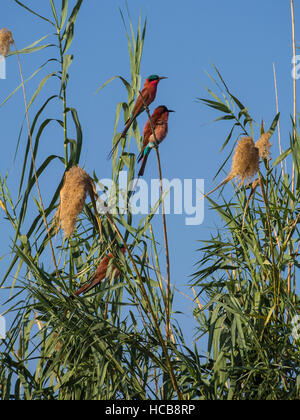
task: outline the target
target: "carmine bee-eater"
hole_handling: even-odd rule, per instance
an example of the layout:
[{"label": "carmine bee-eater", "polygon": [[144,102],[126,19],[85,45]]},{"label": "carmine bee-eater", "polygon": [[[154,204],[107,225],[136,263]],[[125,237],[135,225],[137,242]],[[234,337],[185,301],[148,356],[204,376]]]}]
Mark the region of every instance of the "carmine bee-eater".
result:
[{"label": "carmine bee-eater", "polygon": [[[158,144],[160,144],[165,138],[168,132],[168,123],[169,113],[176,111],[169,110],[166,106],[162,105],[156,108],[153,113],[151,117],[153,127]],[[153,134],[151,124],[149,119],[144,128],[143,136],[144,140],[141,152],[138,158],[138,162],[142,161],[141,167],[138,176],[143,176],[145,168],[146,163],[150,152],[152,148],[156,147],[155,140]]]},{"label": "carmine bee-eater", "polygon": [[124,138],[131,125],[138,115],[144,111],[144,102],[148,106],[153,102],[156,96],[157,88],[159,81],[168,78],[163,76],[159,77],[158,75],[150,75],[145,81],[143,88],[136,101],[131,118],[128,119],[125,124],[126,124],[124,129],[118,140],[109,154],[107,158],[111,158],[119,143],[122,138]]},{"label": "carmine bee-eater", "polygon": [[[110,260],[114,257],[112,253],[107,254],[109,255],[103,257],[103,258],[98,266],[94,275],[90,281],[75,292],[75,295],[78,296],[82,293],[84,293],[84,294],[92,289],[106,278],[107,274],[108,267]],[[110,278],[114,277],[118,277],[120,275],[120,271],[114,266],[112,266],[110,274]],[[120,245],[120,249],[123,254],[125,254],[125,247],[122,245]]]}]

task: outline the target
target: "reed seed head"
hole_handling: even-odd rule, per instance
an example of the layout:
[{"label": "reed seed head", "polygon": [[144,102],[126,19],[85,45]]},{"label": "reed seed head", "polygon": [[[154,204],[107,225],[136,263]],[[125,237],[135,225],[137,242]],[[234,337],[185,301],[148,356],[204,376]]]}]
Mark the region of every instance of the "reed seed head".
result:
[{"label": "reed seed head", "polygon": [[259,152],[257,147],[256,149],[253,139],[249,137],[244,137],[238,141],[234,154],[232,164],[232,168],[229,177],[231,179],[236,178],[240,179],[240,184],[243,185],[246,179],[248,183],[252,179],[258,171],[259,167]]},{"label": "reed seed head", "polygon": [[0,55],[2,55],[5,57],[8,53],[10,49],[10,43],[11,45],[14,41],[13,40],[12,33],[11,31],[6,29],[7,28],[3,28],[1,29],[0,30]]},{"label": "reed seed head", "polygon": [[0,206],[5,212],[6,210],[6,209],[2,200],[0,198]]},{"label": "reed seed head", "polygon": [[258,148],[259,152],[259,156],[263,159],[267,159],[269,160],[271,158],[270,153],[271,144],[270,142],[271,134],[268,132],[266,132],[262,134],[259,140],[255,143],[255,147]]},{"label": "reed seed head", "polygon": [[65,237],[69,237],[73,233],[75,229],[77,216],[83,209],[85,202],[87,193],[92,187],[93,181],[89,175],[81,168],[76,165],[65,173],[64,183],[60,193],[60,203],[58,211],[54,218],[59,220],[58,228],[61,227],[65,233]]}]

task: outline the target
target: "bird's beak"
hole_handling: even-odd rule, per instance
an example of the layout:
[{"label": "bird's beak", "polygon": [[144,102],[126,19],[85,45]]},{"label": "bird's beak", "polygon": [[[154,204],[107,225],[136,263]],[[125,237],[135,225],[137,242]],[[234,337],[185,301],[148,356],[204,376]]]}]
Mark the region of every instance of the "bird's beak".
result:
[{"label": "bird's beak", "polygon": [[160,76],[162,77],[159,77],[159,80],[166,79],[169,77]]},{"label": "bird's beak", "polygon": [[177,111],[172,110],[168,110],[168,112],[175,112]]}]

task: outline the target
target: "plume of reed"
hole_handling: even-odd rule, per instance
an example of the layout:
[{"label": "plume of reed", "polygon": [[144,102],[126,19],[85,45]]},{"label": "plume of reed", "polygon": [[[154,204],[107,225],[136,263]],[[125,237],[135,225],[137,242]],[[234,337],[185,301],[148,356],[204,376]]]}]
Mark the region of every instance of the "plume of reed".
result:
[{"label": "plume of reed", "polygon": [[228,176],[228,181],[234,178],[240,179],[240,185],[244,184],[247,179],[248,183],[255,176],[259,169],[259,151],[254,142],[252,138],[248,137],[244,137],[238,141],[235,151],[232,162],[232,168],[230,173]]}]

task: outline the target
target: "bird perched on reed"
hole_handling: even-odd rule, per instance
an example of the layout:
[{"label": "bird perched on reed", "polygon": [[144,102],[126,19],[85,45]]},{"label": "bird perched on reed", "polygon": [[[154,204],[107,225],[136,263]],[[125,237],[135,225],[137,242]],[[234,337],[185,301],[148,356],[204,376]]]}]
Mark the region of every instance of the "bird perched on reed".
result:
[{"label": "bird perched on reed", "polygon": [[[84,294],[86,293],[95,287],[99,284],[107,277],[108,273],[108,267],[111,260],[115,256],[111,253],[107,254],[109,255],[103,257],[103,258],[100,262],[93,276],[90,281],[75,292],[75,296],[78,296],[83,293]],[[117,277],[121,274],[117,267],[113,266],[112,267],[109,275],[111,279],[113,277]],[[120,250],[124,255],[126,250],[124,246],[124,245],[119,245]]]},{"label": "bird perched on reed", "polygon": [[156,147],[164,140],[167,135],[168,131],[168,123],[169,113],[175,111],[168,109],[166,106],[162,105],[156,108],[153,113],[151,117],[152,124],[156,139],[158,143],[156,145],[151,125],[150,118],[145,125],[143,134],[144,140],[141,152],[138,158],[138,162],[142,161],[140,169],[138,176],[143,176],[148,157],[150,152],[152,148]]},{"label": "bird perched on reed", "polygon": [[144,111],[144,103],[148,106],[153,102],[156,96],[157,91],[157,87],[160,80],[168,78],[167,77],[155,75],[150,75],[145,81],[143,88],[136,101],[131,118],[128,119],[125,124],[125,127],[119,138],[113,147],[111,151],[108,156],[108,158],[111,158],[119,143],[121,139],[125,137],[131,125],[138,115]]}]

